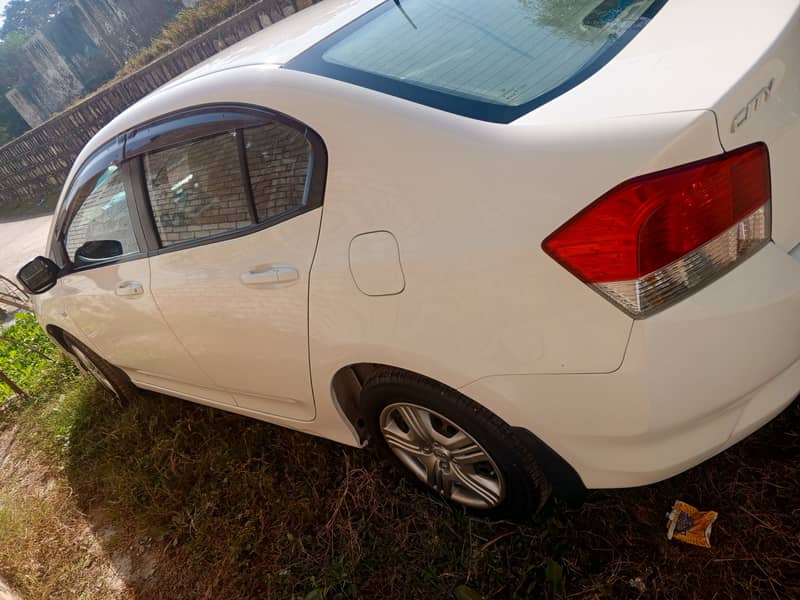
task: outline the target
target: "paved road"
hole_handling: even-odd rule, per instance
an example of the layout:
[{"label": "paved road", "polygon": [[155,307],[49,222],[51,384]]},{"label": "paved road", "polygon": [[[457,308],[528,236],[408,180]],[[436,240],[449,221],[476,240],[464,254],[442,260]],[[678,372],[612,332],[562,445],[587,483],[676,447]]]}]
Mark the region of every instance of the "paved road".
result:
[{"label": "paved road", "polygon": [[13,277],[21,266],[36,255],[43,254],[51,219],[50,215],[28,219],[6,222],[0,222],[0,274]]}]

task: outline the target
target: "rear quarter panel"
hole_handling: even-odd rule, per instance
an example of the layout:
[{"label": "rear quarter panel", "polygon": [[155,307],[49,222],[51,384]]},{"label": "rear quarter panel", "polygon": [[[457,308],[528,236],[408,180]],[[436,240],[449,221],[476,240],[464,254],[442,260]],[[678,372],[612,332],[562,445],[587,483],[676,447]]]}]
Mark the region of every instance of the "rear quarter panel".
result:
[{"label": "rear quarter panel", "polygon": [[[330,380],[341,367],[358,362],[389,364],[418,372],[457,388],[487,375],[517,373],[608,373],[620,368],[633,321],[543,254],[540,243],[554,229],[607,190],[629,177],[720,153],[713,113],[704,111],[533,126],[487,124],[416,105],[378,93],[300,73],[284,71],[278,74],[292,90],[291,114],[309,124],[322,136],[329,150],[329,170],[322,227],[311,279],[309,330],[313,379],[318,400],[330,393]],[[348,269],[348,247],[354,236],[371,231],[391,231],[398,241],[406,286],[402,294],[370,298],[359,291]]]},{"label": "rear quarter panel", "polygon": [[[182,107],[206,103],[235,101],[263,106],[289,114],[318,131],[328,148],[329,168],[321,231],[310,282],[309,315],[310,362],[318,420],[305,425],[276,418],[273,422],[345,442],[356,443],[331,397],[331,380],[342,367],[359,362],[382,363],[419,372],[457,389],[486,376],[509,374],[608,373],[620,368],[633,321],[543,254],[540,243],[554,229],[607,190],[629,177],[720,153],[714,115],[706,110],[600,119],[585,118],[559,123],[498,125],[482,123],[339,82],[270,66],[252,66],[233,69],[171,88],[130,109],[123,117],[127,122],[141,122]],[[389,231],[397,238],[406,285],[402,294],[370,298],[359,291],[350,272],[348,254],[352,238],[369,231]]]}]

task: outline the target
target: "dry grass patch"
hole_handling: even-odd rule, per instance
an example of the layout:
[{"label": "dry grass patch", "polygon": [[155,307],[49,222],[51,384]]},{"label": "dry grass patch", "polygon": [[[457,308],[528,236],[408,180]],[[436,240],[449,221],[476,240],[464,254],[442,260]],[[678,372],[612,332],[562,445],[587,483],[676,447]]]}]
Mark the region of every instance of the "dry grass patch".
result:
[{"label": "dry grass patch", "polygon": [[0,574],[23,597],[29,599],[81,598],[85,600],[129,597],[127,585],[107,555],[103,544],[96,539],[88,520],[77,508],[67,481],[57,473],[53,473],[47,458],[31,446],[25,447],[16,439],[16,429],[12,428],[0,434],[0,448],[6,448],[0,456],[0,538]]}]

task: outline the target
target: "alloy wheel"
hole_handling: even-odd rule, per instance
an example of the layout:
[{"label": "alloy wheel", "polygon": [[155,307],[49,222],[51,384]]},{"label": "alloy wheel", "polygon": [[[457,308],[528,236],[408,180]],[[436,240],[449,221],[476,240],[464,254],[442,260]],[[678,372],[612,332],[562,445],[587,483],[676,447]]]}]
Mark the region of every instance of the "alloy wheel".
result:
[{"label": "alloy wheel", "polygon": [[389,448],[413,474],[447,499],[474,509],[491,509],[501,503],[505,496],[505,484],[502,474],[491,456],[473,437],[447,418],[429,409],[411,403],[392,403],[384,408],[380,416],[380,430]]}]

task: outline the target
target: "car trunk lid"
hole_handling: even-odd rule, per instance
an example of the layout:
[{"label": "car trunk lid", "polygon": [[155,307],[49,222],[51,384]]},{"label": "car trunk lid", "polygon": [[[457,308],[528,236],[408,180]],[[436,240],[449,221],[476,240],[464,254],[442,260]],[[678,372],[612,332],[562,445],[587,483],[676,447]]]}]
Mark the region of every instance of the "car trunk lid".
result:
[{"label": "car trunk lid", "polygon": [[768,3],[734,2],[727,0],[705,0],[701,3],[688,0],[669,0],[637,37],[595,75],[562,96],[519,119],[516,123],[527,125],[576,121],[594,121],[627,116],[699,110],[710,110],[716,115],[719,140],[723,149],[729,151],[757,142],[766,142],[770,152],[773,190],[773,239],[788,251],[800,242],[800,164],[797,157],[800,153],[800,2],[796,0],[774,0]]}]

